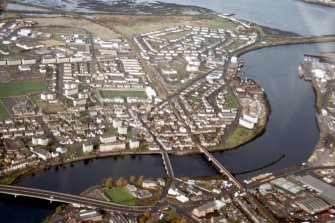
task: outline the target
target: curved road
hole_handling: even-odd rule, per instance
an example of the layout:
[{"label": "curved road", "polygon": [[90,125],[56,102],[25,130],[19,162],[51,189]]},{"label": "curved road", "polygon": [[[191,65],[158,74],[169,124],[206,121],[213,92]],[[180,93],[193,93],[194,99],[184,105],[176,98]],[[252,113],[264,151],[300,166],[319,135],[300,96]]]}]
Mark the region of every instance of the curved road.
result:
[{"label": "curved road", "polygon": [[150,211],[152,208],[152,206],[129,206],[111,203],[106,201],[98,200],[86,197],[50,191],[32,188],[8,185],[0,185],[0,193],[6,194],[10,194],[16,196],[24,196],[31,197],[53,201],[72,204],[78,204],[98,208],[102,209],[122,212],[133,213],[142,213],[146,211]]}]

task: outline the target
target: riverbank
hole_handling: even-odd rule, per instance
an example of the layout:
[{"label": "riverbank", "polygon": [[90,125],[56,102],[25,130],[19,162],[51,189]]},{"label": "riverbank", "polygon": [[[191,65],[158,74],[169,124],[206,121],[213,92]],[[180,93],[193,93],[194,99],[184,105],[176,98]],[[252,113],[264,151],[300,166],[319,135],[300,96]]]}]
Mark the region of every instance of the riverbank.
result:
[{"label": "riverbank", "polygon": [[[44,166],[40,169],[36,170],[33,172],[29,172],[23,171],[12,176],[9,176],[3,179],[6,184],[13,184],[17,182],[21,179],[26,176],[34,173],[37,171],[69,163],[85,160],[93,159],[101,157],[107,157],[129,155],[156,155],[161,153],[158,151],[144,151],[140,152],[128,151],[121,151],[123,152],[104,153],[94,154],[86,156],[75,158],[77,159],[66,160],[62,162],[55,163],[49,166]],[[266,117],[260,120],[260,124],[256,131],[253,132],[248,139],[239,142],[233,145],[224,147],[215,148],[211,148],[210,151],[214,152],[219,151],[225,151],[235,149],[240,146],[244,145],[260,136],[265,132],[266,126],[269,116],[271,112],[270,104],[266,98],[265,101],[268,109]],[[254,50],[260,49],[265,47],[276,46],[274,45],[256,45],[242,50],[235,53],[236,56],[240,56],[247,52]],[[310,41],[320,42],[327,41],[331,41],[328,36],[325,40],[325,38],[321,37],[319,38],[316,37],[312,38],[300,38],[300,41],[304,41],[297,44],[304,43],[310,43]],[[169,151],[169,154],[178,155],[184,155],[199,154],[201,151],[195,150],[182,151],[178,150],[174,151]],[[276,43],[276,45],[285,45],[296,44],[298,43],[290,41],[284,42]],[[335,41],[335,35],[333,38]],[[293,41],[297,41],[296,39]]]},{"label": "riverbank", "polygon": [[331,7],[335,7],[335,3],[330,3],[318,0],[302,0],[303,2],[317,5]]},{"label": "riverbank", "polygon": [[[330,81],[334,78],[335,73],[330,70],[319,69],[326,73],[329,80],[321,84],[317,78],[313,72],[317,67],[309,66],[311,62],[307,62],[304,60],[301,64],[302,73],[304,74],[304,81],[310,81],[313,89],[315,93],[315,106],[317,110],[316,118],[319,130],[319,140],[315,146],[315,150],[311,156],[308,160],[308,164],[312,166],[328,166],[335,165],[331,157],[335,154],[334,146],[334,140],[332,122],[333,122],[334,114],[333,106],[334,102],[331,96],[334,93],[332,89],[332,83],[328,81]],[[316,61],[321,64],[334,65],[335,61],[335,54],[328,53],[324,53],[320,52],[320,53],[305,54],[306,57],[312,58],[316,58]]]}]

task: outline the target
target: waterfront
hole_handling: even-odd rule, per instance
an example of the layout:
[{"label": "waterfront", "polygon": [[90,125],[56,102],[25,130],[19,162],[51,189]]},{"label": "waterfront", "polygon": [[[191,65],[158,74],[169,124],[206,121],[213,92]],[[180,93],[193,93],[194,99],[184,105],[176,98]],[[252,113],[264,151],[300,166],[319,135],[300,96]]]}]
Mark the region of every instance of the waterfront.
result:
[{"label": "waterfront", "polygon": [[[256,81],[266,90],[272,111],[266,131],[261,137],[235,150],[214,153],[216,157],[233,173],[246,172],[267,165],[285,153],[285,157],[277,163],[262,170],[238,176],[240,179],[253,176],[263,172],[270,172],[293,165],[297,165],[306,160],[312,153],[318,138],[318,131],[315,119],[314,93],[310,83],[299,80],[297,76],[297,67],[302,58],[304,53],[325,50],[335,50],[335,43],[319,43],[272,47],[250,52],[244,55],[245,63],[244,70],[248,77]],[[77,194],[86,188],[100,182],[102,178],[109,176],[116,178],[120,176],[129,177],[129,175],[143,175],[147,177],[165,176],[161,156],[146,155],[133,157],[132,156],[104,158],[98,160],[82,161],[72,164],[67,164],[62,167],[54,168],[36,173],[34,176],[29,176],[20,181],[18,185],[41,188]],[[201,155],[189,155],[185,156],[170,156],[176,176],[197,176],[212,175],[216,173],[207,161],[203,159]],[[0,213],[0,221],[7,219],[7,216],[13,216],[14,223],[16,218],[15,213],[18,207],[24,205],[19,202],[10,203],[6,202],[1,204],[1,210],[6,210],[6,215]],[[27,203],[26,208],[21,208],[21,219],[29,219],[30,214],[36,214]],[[48,209],[36,207],[42,219],[52,212],[52,207]]]},{"label": "waterfront", "polygon": [[[274,171],[289,166],[298,164],[306,160],[312,152],[318,137],[318,132],[315,119],[314,94],[310,83],[299,80],[296,75],[298,64],[303,57],[303,53],[318,51],[329,51],[335,49],[335,43],[325,43],[321,44],[310,44],[272,47],[250,52],[244,55],[245,63],[244,71],[248,77],[254,80],[264,88],[270,102],[272,110],[266,132],[259,138],[235,150],[214,153],[216,157],[230,170],[234,173],[247,172],[267,165],[285,154],[285,157],[275,164],[259,171],[237,176],[241,178],[250,177],[259,173]],[[125,177],[143,175],[147,177],[165,176],[161,156],[145,156],[135,157],[129,156],[116,158],[114,157],[88,161],[82,161],[64,166],[43,171],[23,179],[18,185],[41,188],[77,194],[90,186],[99,183],[102,178],[110,176],[114,178],[121,176]],[[48,202],[31,199],[16,200],[9,196],[1,196],[0,209],[0,222],[26,222],[39,222],[54,211],[54,205],[48,206]],[[192,155],[188,156],[172,156],[171,159],[177,176],[196,176],[211,175],[216,173],[209,163],[203,159],[201,155]],[[314,33],[311,27],[318,26],[313,24],[303,32]],[[290,21],[289,18],[280,18],[283,20]],[[240,12],[237,16],[242,18]],[[318,25],[322,29],[323,25]],[[300,33],[299,29],[295,31]],[[312,6],[317,8],[320,6]],[[18,215],[17,210],[20,210]]]},{"label": "waterfront", "polygon": [[122,6],[127,5],[126,9],[137,7],[144,8],[147,6],[153,7],[152,10],[160,10],[168,5],[161,5],[156,2],[166,3],[171,3],[195,6],[207,8],[220,13],[230,14],[233,13],[235,17],[241,19],[260,25],[292,32],[307,36],[316,35],[335,34],[335,28],[334,24],[335,18],[334,8],[320,5],[305,3],[303,1],[291,0],[283,0],[279,1],[273,0],[238,0],[234,1],[226,0],[211,0],[209,5],[208,1],[198,0],[164,0],[160,1],[154,0],[144,0],[127,1],[126,5],[122,0],[100,0],[98,1],[86,0],[78,2],[74,1],[53,1],[31,0],[21,0],[21,2],[30,3],[38,5],[56,7],[67,10],[72,11],[88,13],[97,12],[112,12],[116,10],[114,6],[118,6],[120,11],[127,13]]},{"label": "waterfront", "polygon": [[176,0],[163,0],[162,2],[191,5],[208,8],[214,11],[222,13],[234,13],[236,18],[242,19],[260,25],[292,32],[304,35],[316,35],[335,34],[335,28],[334,24],[335,18],[334,8],[323,6],[305,3],[301,1],[283,0],[279,1],[273,0],[239,0],[235,1],[223,0],[211,0],[209,5],[208,1],[196,0],[184,0],[180,1]]}]

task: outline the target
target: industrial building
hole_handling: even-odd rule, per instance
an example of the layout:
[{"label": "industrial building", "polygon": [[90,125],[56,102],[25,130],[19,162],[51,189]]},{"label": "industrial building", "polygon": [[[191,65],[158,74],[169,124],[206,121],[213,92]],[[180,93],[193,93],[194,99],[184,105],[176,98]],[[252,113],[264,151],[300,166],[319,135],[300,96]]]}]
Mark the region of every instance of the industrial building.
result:
[{"label": "industrial building", "polygon": [[302,187],[298,185],[291,182],[284,178],[279,178],[275,179],[270,182],[273,186],[286,193],[290,195],[296,196],[297,195],[302,193],[305,189]]}]

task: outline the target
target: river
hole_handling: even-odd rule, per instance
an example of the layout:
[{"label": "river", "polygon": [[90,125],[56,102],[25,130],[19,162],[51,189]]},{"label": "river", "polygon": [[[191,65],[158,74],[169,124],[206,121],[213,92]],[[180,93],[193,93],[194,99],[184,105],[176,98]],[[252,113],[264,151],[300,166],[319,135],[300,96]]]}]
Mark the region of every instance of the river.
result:
[{"label": "river", "polygon": [[[314,93],[310,83],[297,78],[297,68],[299,63],[303,58],[303,53],[318,51],[335,51],[335,43],[321,43],[317,44],[306,44],[274,47],[261,49],[247,53],[242,56],[245,61],[244,71],[247,77],[254,80],[263,87],[268,97],[272,110],[266,130],[263,135],[251,142],[234,150],[213,153],[228,169],[234,173],[248,172],[266,166],[285,154],[285,157],[273,165],[255,172],[237,175],[241,179],[250,177],[263,172],[270,172],[301,163],[311,155],[318,138],[318,131],[315,118]],[[39,172],[20,181],[18,185],[47,189],[77,194],[88,187],[99,183],[101,179],[110,176],[114,178],[121,176],[126,177],[130,175],[152,177],[161,177],[165,175],[164,169],[160,156],[148,155],[146,156],[130,156],[95,159],[88,161],[82,161]],[[9,196],[0,196],[0,222],[39,222],[47,216],[52,213],[56,204],[50,205],[46,202],[32,199],[13,198]],[[267,21],[265,15],[251,10],[256,6],[263,7],[263,11],[272,11],[272,25],[276,19],[281,24],[297,24],[305,19],[301,16],[313,9],[317,15],[309,15],[312,19],[317,20],[319,12],[324,10],[328,12],[330,9],[316,5],[308,5],[302,7],[305,12],[295,15],[291,21],[291,16],[279,17],[275,16],[278,11],[286,11],[282,8],[271,7],[263,0],[255,1],[240,0],[229,2],[231,8],[237,7],[239,12],[232,10],[226,11],[236,13],[238,17],[243,18],[243,14],[247,14],[248,6],[250,10],[251,21],[255,22],[259,20],[261,24]],[[217,173],[201,155],[192,155],[188,156],[170,156],[176,176],[197,176],[212,175]],[[314,26],[307,29],[302,21],[301,26],[286,30],[308,35],[321,32],[327,28],[314,27],[320,21],[314,21]],[[284,0],[278,5],[295,7],[303,3],[296,1]],[[220,1],[212,0],[216,5],[211,7],[223,7],[223,2],[228,4],[226,0]],[[204,4],[200,1],[192,1],[192,4]],[[237,2],[246,2],[244,6],[239,6]],[[334,33],[334,26],[327,31]],[[328,21],[328,25],[335,23]],[[257,2],[265,4],[260,6]],[[302,32],[300,27],[305,27]],[[186,5],[189,1],[183,1]]]}]

